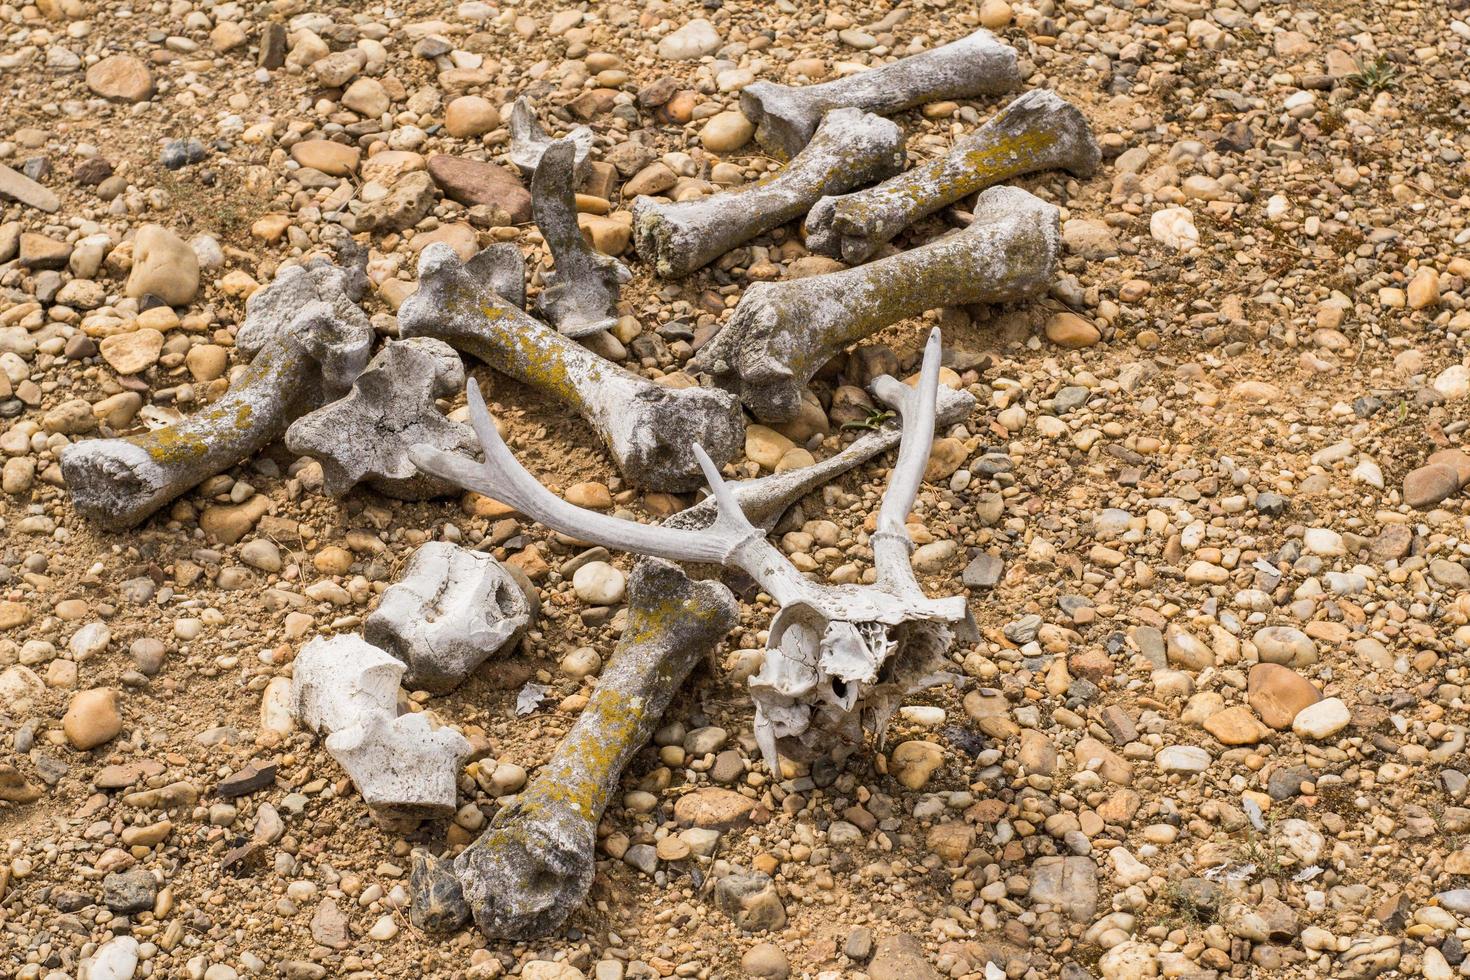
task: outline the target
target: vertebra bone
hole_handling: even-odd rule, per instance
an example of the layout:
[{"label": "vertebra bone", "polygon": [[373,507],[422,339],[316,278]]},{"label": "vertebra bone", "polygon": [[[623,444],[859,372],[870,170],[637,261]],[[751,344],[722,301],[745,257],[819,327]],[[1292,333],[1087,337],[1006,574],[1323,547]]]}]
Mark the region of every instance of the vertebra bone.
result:
[{"label": "vertebra bone", "polygon": [[849,270],[794,280],[754,283],[747,289],[729,322],[698,354],[690,367],[711,374],[717,383],[738,391],[745,406],[763,421],[788,421],[798,414],[802,390],[819,368],[843,348],[894,322],[935,307],[1014,301],[1044,290],[1053,275],[1059,247],[1058,209],[1017,187],[996,187],[981,193],[969,228],[902,253]]},{"label": "vertebra bone", "polygon": [[600,435],[627,481],[664,492],[688,489],[698,483],[698,467],[688,449],[694,442],[708,443],[716,460],[730,460],[743,444],[744,426],[737,400],[724,391],[704,388],[678,389],[657,384],[630,373],[538,322],[477,281],[446,244],[436,243],[423,250],[419,268],[419,289],[405,301],[398,314],[401,336],[434,336],[483,360],[496,369],[561,400],[580,413]]},{"label": "vertebra bone", "polygon": [[420,819],[448,816],[455,811],[457,774],[472,748],[463,736],[449,728],[432,729],[425,713],[398,715],[397,696],[404,665],[354,634],[315,638],[302,649],[295,660],[291,692],[292,712],[309,730],[326,733],[325,747],[352,779],[378,822],[393,826]]},{"label": "vertebra bone", "polygon": [[644,744],[691,669],[735,626],[739,609],[728,589],[714,581],[693,582],[676,566],[653,558],[636,563],[629,586],[628,621],[611,662],[569,734],[527,787],[496,815],[487,831],[452,862],[422,863],[415,870],[414,921],[425,927],[452,928],[462,923],[464,906],[455,901],[454,878],[481,932],[493,939],[525,939],[551,932],[581,904],[595,874],[596,827],[629,759]]},{"label": "vertebra bone", "polygon": [[[510,145],[507,157],[528,177],[534,176],[547,149],[554,141],[546,133],[537,120],[534,110],[526,97],[520,97],[513,104],[510,125]],[[595,133],[584,124],[575,127],[560,139],[571,141],[575,147],[574,171],[578,178],[584,173],[589,155],[595,139]]]},{"label": "vertebra bone", "polygon": [[611,328],[617,321],[616,307],[621,285],[631,280],[631,273],[621,261],[592,249],[577,223],[572,156],[574,146],[568,139],[554,141],[546,148],[532,182],[532,202],[535,221],[550,250],[556,271],[543,273],[544,287],[537,300],[538,311],[565,336],[578,338]]},{"label": "vertebra bone", "polygon": [[763,81],[744,87],[739,100],[742,113],[757,125],[756,139],[770,152],[787,160],[800,151],[812,136],[827,111],[844,107],[854,107],[885,116],[926,102],[1003,93],[1020,84],[1015,50],[998,40],[990,31],[982,29],[953,43],[818,85],[794,87]]},{"label": "vertebra bone", "polygon": [[638,197],[633,204],[634,236],[639,254],[652,263],[660,277],[683,277],[744,242],[806,213],[820,197],[878,181],[899,172],[905,161],[902,134],[895,123],[859,109],[838,109],[827,114],[807,146],[779,173],[743,187],[694,201],[666,204],[649,197]]},{"label": "vertebra bone", "polygon": [[532,606],[521,586],[495,558],[445,542],[428,542],[415,551],[401,579],[384,592],[378,608],[363,623],[363,638],[408,666],[403,681],[411,689],[442,693],[454,689],[481,663],[499,651],[513,647],[532,619]]},{"label": "vertebra bone", "polygon": [[1078,109],[1048,90],[1034,90],[1016,99],[979,129],[954,145],[947,155],[871,187],[845,195],[824,197],[814,205],[806,221],[808,248],[854,265],[864,261],[895,235],[918,220],[977,191],[1024,174],[1051,169],[1064,169],[1078,177],[1090,176],[1100,161],[1100,152],[1087,121]]},{"label": "vertebra bone", "polygon": [[329,302],[314,298],[299,307],[271,307],[270,317],[290,316],[283,325],[261,315],[260,350],[224,396],[212,405],[178,422],[131,437],[83,441],[62,449],[61,472],[78,512],[112,530],[133,527],[169,501],[216,474],[250,456],[281,435],[291,420],[325,402],[340,397],[366,365],[374,334],[367,316],[351,301]]},{"label": "vertebra bone", "polygon": [[427,447],[413,447],[410,455],[419,467],[505,503],[562,534],[630,552],[677,561],[724,565],[745,571],[781,608],[771,626],[765,666],[751,682],[757,705],[756,735],[770,768],[778,772],[777,739],[793,737],[809,750],[865,724],[880,731],[893,700],[887,688],[897,672],[909,676],[906,651],[924,660],[948,647],[953,635],[949,625],[969,619],[964,597],[929,600],[920,589],[907,558],[912,545],[904,521],[915,498],[933,441],[941,340],[937,328],[929,338],[917,390],[890,379],[881,383],[886,401],[902,406],[903,437],[871,542],[874,550],[875,586],[825,586],[808,580],[744,516],[732,490],[701,448],[693,447],[717,503],[717,518],[705,529],[645,525],[578,508],[545,489],[520,464],[502,440],[474,383],[468,388],[469,417],[486,455],[483,464]]},{"label": "vertebra bone", "polygon": [[416,500],[454,492],[451,486],[417,471],[406,455],[409,445],[426,442],[448,450],[469,449],[474,445],[472,430],[443,416],[436,407],[436,399],[454,396],[464,387],[464,368],[457,353],[443,342],[428,337],[388,342],[354,383],[350,394],[297,419],[286,432],[285,443],[292,452],[316,458],[322,467],[326,493],[339,497],[364,480],[380,492],[399,499]]}]

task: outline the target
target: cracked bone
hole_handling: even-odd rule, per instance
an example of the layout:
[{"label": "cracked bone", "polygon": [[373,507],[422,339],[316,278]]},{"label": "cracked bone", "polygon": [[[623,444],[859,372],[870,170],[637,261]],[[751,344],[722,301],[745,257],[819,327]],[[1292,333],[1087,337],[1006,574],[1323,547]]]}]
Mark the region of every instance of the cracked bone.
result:
[{"label": "cracked bone", "polygon": [[[510,804],[500,809],[483,835],[451,862],[436,862],[425,875],[416,868],[415,911],[430,908],[439,914],[417,915],[414,921],[441,928],[459,926],[467,909],[487,938],[524,939],[546,934],[557,927],[582,903],[595,875],[596,827],[628,761],[647,740],[690,671],[736,625],[739,607],[728,589],[716,581],[692,581],[676,564],[646,558],[633,566],[628,593],[628,620],[611,661],[573,727],[550,759]],[[462,905],[452,895],[458,883]]]},{"label": "cracked bone", "polygon": [[326,493],[339,497],[364,480],[384,495],[406,500],[418,500],[455,492],[453,487],[433,477],[419,473],[407,456],[408,446],[425,442],[448,450],[473,448],[473,432],[466,426],[448,419],[436,408],[436,399],[452,397],[464,387],[465,373],[458,354],[449,345],[431,338],[420,337],[388,342],[355,381],[349,394],[297,419],[286,432],[285,443],[293,453],[314,457],[322,467]]},{"label": "cracked bone", "polygon": [[367,363],[374,335],[369,319],[355,304],[312,299],[297,307],[275,307],[272,316],[287,317],[285,323],[271,322],[262,327],[260,350],[219,400],[184,419],[145,433],[121,438],[88,440],[65,447],[60,455],[62,474],[77,511],[113,531],[131,528],[171,500],[254,454],[281,435],[294,418],[344,394]]},{"label": "cracked bone", "polygon": [[821,84],[793,87],[761,80],[744,88],[740,96],[740,109],[756,126],[756,138],[767,151],[786,160],[795,155],[807,144],[827,111],[850,106],[885,116],[928,102],[1004,93],[1014,88],[1020,81],[1015,50],[984,29],[949,44]]},{"label": "cracked bone", "polygon": [[859,109],[838,109],[827,114],[809,143],[779,173],[738,188],[698,200],[667,204],[643,195],[633,205],[634,236],[638,253],[652,263],[658,275],[669,278],[683,277],[754,237],[805,214],[819,198],[886,178],[901,171],[906,159],[901,131],[895,123]]},{"label": "cracked bone", "polygon": [[1060,240],[1057,208],[1016,187],[994,187],[980,194],[973,221],[967,228],[908,251],[847,270],[794,280],[752,283],[724,328],[697,354],[690,367],[710,374],[717,384],[737,391],[744,405],[760,420],[779,422],[797,417],[802,391],[821,366],[847,346],[898,320],[941,306],[1016,301],[1036,294],[1048,286],[1055,269]]},{"label": "cracked bone", "polygon": [[[537,171],[546,151],[554,142],[542,128],[528,99],[520,96],[513,104],[510,125],[510,146],[506,156],[529,178]],[[586,166],[595,138],[594,132],[584,124],[575,127],[560,139],[571,141],[575,148],[574,175],[579,178],[586,172]]]},{"label": "cracked bone", "polygon": [[400,580],[385,591],[378,607],[363,623],[364,639],[407,665],[403,683],[411,689],[442,693],[457,687],[478,665],[501,650],[513,648],[533,618],[532,602],[510,572],[491,556],[444,542],[427,542],[414,552]]},{"label": "cracked bone", "polygon": [[325,733],[324,747],[351,777],[376,820],[387,826],[400,826],[415,820],[448,816],[455,811],[457,776],[472,747],[464,737],[450,728],[432,728],[425,713],[399,715],[397,708],[399,681],[405,665],[354,634],[315,638],[301,650],[294,663],[291,696],[293,715],[312,732]]},{"label": "cracked bone", "polygon": [[353,246],[350,251],[344,250],[342,264],[335,264],[323,256],[315,256],[303,264],[288,265],[280,269],[270,284],[256,291],[247,299],[245,317],[236,333],[235,344],[237,351],[247,359],[252,359],[288,326],[302,309],[313,302],[326,303],[341,320],[356,318],[359,313],[357,306],[367,286],[365,270],[368,252]]},{"label": "cracked bone", "polygon": [[581,414],[603,440],[623,476],[632,484],[662,491],[688,490],[699,483],[699,468],[688,448],[695,442],[708,443],[712,455],[723,462],[733,458],[744,442],[744,424],[737,400],[727,392],[706,388],[672,388],[636,376],[540,323],[476,280],[447,245],[435,242],[423,251],[419,268],[419,289],[403,303],[398,315],[401,336],[434,336],[564,403]]},{"label": "cracked bone", "polygon": [[966,196],[1021,175],[1059,168],[1079,177],[1089,176],[1099,164],[1100,152],[1084,115],[1075,107],[1048,90],[1034,90],[1017,98],[981,127],[955,144],[947,155],[893,177],[880,184],[844,195],[822,197],[806,217],[807,248],[853,265],[864,261],[901,231],[926,216]]},{"label": "cracked bone", "polygon": [[756,737],[770,769],[777,772],[782,741],[803,752],[847,750],[865,728],[881,733],[899,694],[917,683],[953,640],[952,624],[970,622],[964,597],[927,598],[917,581],[908,558],[913,546],[904,522],[913,504],[932,448],[941,350],[938,329],[929,335],[917,389],[888,378],[880,387],[885,401],[901,406],[902,430],[899,451],[871,538],[876,583],[869,586],[821,584],[807,579],[745,516],[731,488],[699,445],[692,447],[716,501],[716,518],[705,528],[645,525],[576,507],[541,486],[506,447],[473,381],[467,391],[470,420],[486,457],[482,464],[426,446],[411,449],[412,460],[422,469],[503,502],[552,529],[582,541],[672,561],[722,565],[744,571],[781,608],[771,623],[764,666],[749,682],[756,705]]},{"label": "cracked bone", "polygon": [[621,286],[633,277],[629,269],[616,258],[594,250],[578,226],[572,158],[574,146],[568,139],[553,141],[546,149],[532,181],[532,199],[534,219],[550,251],[556,271],[543,273],[544,287],[537,300],[538,311],[565,336],[578,338],[612,328],[617,320],[616,306]]}]

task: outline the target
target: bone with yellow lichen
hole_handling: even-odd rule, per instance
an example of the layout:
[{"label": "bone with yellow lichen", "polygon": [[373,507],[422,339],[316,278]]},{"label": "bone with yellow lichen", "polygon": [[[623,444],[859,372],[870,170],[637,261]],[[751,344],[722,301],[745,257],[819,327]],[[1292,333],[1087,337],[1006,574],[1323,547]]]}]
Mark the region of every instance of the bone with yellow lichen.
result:
[{"label": "bone with yellow lichen", "polygon": [[693,201],[666,203],[641,195],[633,204],[634,236],[639,255],[652,263],[659,275],[672,278],[685,276],[748,240],[804,214],[823,194],[836,194],[898,173],[905,160],[902,135],[895,123],[859,109],[840,109],[829,112],[806,147],[777,174],[726,192]]},{"label": "bone with yellow lichen", "polygon": [[435,243],[424,250],[419,267],[419,289],[399,309],[400,335],[436,337],[554,398],[581,414],[600,436],[625,478],[633,484],[661,491],[688,490],[700,484],[700,470],[688,447],[699,442],[721,463],[733,457],[743,444],[744,426],[737,400],[727,392],[706,388],[672,388],[636,376],[537,321],[479,281],[446,244]]},{"label": "bone with yellow lichen", "polygon": [[497,814],[487,831],[450,863],[416,855],[413,918],[423,928],[452,928],[462,924],[467,911],[485,935],[495,939],[527,939],[552,931],[582,903],[595,874],[596,827],[629,759],[644,744],[690,671],[736,623],[739,608],[728,589],[716,581],[693,581],[676,565],[649,557],[636,564],[629,583],[629,618],[611,662],[572,729],[528,786]]},{"label": "bone with yellow lichen", "polygon": [[792,280],[754,283],[747,289],[729,322],[697,355],[691,367],[710,374],[717,384],[737,391],[746,407],[762,421],[789,421],[799,413],[802,391],[821,366],[849,345],[894,322],[935,307],[1015,301],[1035,295],[1048,286],[1055,269],[1060,240],[1057,208],[1016,187],[995,187],[983,192],[978,200],[974,219],[968,228],[908,251],[849,270]]},{"label": "bone with yellow lichen", "polygon": [[[374,335],[370,320],[347,296],[313,299],[293,308],[282,304],[259,329],[259,348],[252,361],[219,401],[175,423],[134,436],[83,441],[64,448],[60,459],[63,478],[78,512],[112,530],[128,529],[206,479],[249,457],[280,436],[294,418],[343,395],[366,365]],[[306,273],[290,272],[290,281],[297,281]]]},{"label": "bone with yellow lichen", "polygon": [[1034,90],[1016,99],[979,129],[956,143],[947,155],[868,188],[844,195],[824,197],[815,204],[806,220],[808,248],[851,264],[863,262],[902,230],[926,216],[975,192],[1024,174],[1060,168],[1080,177],[1090,176],[1100,161],[1100,152],[1087,121],[1078,109],[1048,90]]},{"label": "bone with yellow lichen", "polygon": [[763,81],[744,87],[740,99],[741,110],[757,127],[756,138],[768,151],[786,160],[806,146],[827,111],[850,106],[885,116],[927,102],[1006,92],[1020,83],[1016,52],[984,28],[952,43],[821,84],[806,86],[789,86]]}]

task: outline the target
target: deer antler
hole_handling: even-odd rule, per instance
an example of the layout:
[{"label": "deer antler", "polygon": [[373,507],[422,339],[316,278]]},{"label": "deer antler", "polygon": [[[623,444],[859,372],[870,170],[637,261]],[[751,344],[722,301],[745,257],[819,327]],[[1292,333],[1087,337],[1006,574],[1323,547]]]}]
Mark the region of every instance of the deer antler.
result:
[{"label": "deer antler", "polygon": [[896,594],[923,595],[914,577],[910,560],[913,544],[906,527],[906,518],[916,498],[928,461],[933,439],[942,348],[940,331],[937,327],[932,330],[926,344],[918,386],[912,388],[888,376],[875,380],[875,389],[885,401],[898,407],[902,421],[902,432],[897,461],[891,470],[878,515],[875,532],[870,536],[878,588]]}]

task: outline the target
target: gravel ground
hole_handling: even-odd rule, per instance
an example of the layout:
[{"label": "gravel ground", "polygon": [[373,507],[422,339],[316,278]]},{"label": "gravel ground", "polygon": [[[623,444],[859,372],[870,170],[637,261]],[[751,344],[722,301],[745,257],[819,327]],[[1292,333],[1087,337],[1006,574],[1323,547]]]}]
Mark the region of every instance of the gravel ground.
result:
[{"label": "gravel ground", "polygon": [[[303,2],[40,2],[1,5],[0,208],[0,974],[33,980],[201,977],[849,978],[1470,977],[1470,778],[1464,760],[1470,600],[1464,407],[1470,391],[1467,2],[1095,0],[871,3],[421,3],[311,9]],[[1062,209],[1065,254],[1048,294],[1015,307],[941,308],[888,329],[812,384],[822,409],[782,432],[753,427],[730,475],[752,477],[798,448],[824,458],[848,440],[832,392],[876,363],[911,373],[929,323],[943,325],[947,362],[980,403],[968,421],[943,433],[914,513],[927,594],[968,595],[981,637],[951,651],[958,681],[912,695],[886,735],[847,758],[769,772],[756,749],[746,685],[773,609],[747,600],[738,629],[686,686],[601,821],[598,874],[588,901],[556,935],[519,944],[421,934],[407,919],[409,852],[462,848],[551,753],[580,710],[626,618],[573,592],[570,569],[592,557],[630,568],[472,496],[403,504],[364,490],[326,497],[320,465],[274,444],[124,532],[103,531],[74,510],[57,459],[69,442],[154,427],[216,400],[246,363],[233,349],[246,298],[288,264],[354,241],[370,250],[365,310],[388,337],[424,246],[517,243],[535,268],[546,254],[508,150],[509,103],[526,94],[554,132],[586,122],[597,134],[582,221],[602,251],[628,250],[630,186],[692,198],[775,170],[732,109],[753,80],[812,82],[958,39],[984,24],[1019,51],[1025,88],[1054,88],[1092,121],[1105,161],[1089,180],[1048,173],[1017,182]],[[397,833],[379,827],[319,740],[283,719],[275,696],[310,637],[356,630],[419,544],[456,541],[521,567],[539,588],[542,616],[519,647],[446,696],[404,695],[473,743],[454,820]],[[600,348],[653,379],[679,370],[753,283],[822,269],[793,223],[679,282],[660,281],[629,251],[621,321]],[[529,467],[551,488],[653,520],[693,501],[626,487],[587,425],[546,396],[465,358]],[[861,581],[889,457],[813,493],[778,527],[775,541],[818,579]],[[914,161],[936,157],[1007,102],[1002,98],[931,104],[897,115]],[[733,814],[712,850],[658,842],[695,839],[674,810],[691,793]],[[714,887],[732,875],[770,878],[735,918]],[[465,182],[425,166],[438,153],[503,167]],[[941,212],[895,241],[909,248],[963,220]],[[529,680],[550,688],[541,709],[517,718],[516,693]],[[276,767],[243,795],[228,795],[232,777],[249,767]]]}]

